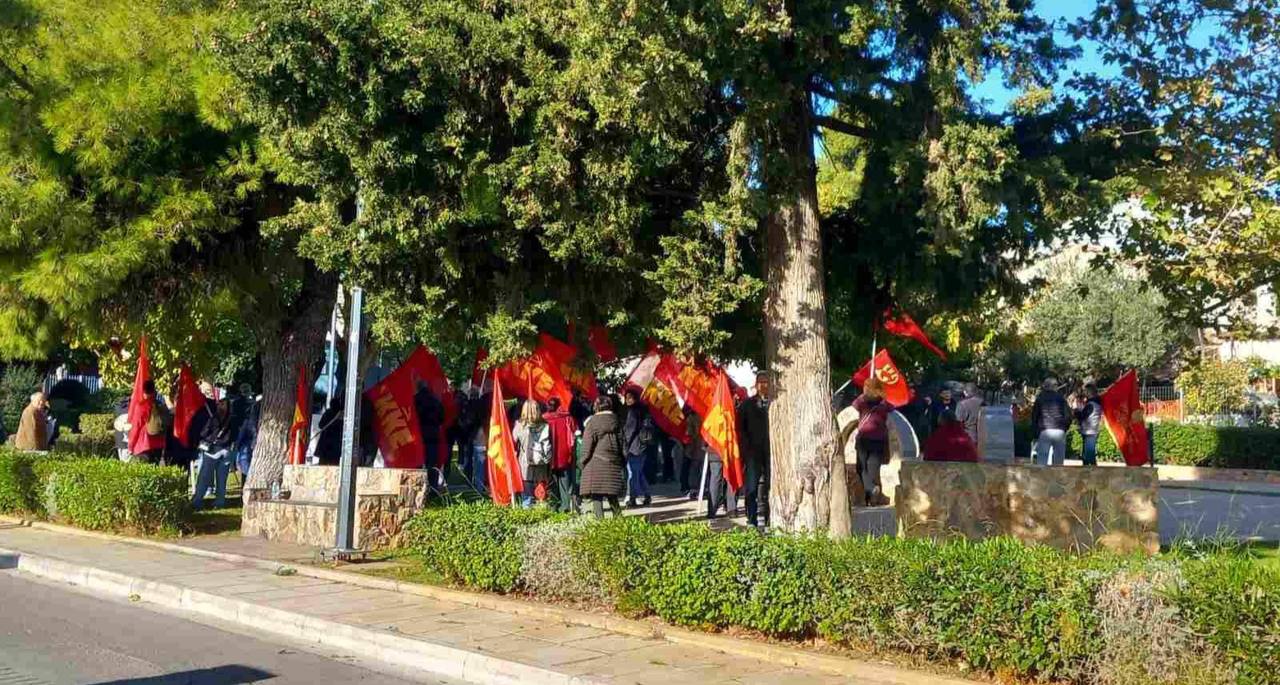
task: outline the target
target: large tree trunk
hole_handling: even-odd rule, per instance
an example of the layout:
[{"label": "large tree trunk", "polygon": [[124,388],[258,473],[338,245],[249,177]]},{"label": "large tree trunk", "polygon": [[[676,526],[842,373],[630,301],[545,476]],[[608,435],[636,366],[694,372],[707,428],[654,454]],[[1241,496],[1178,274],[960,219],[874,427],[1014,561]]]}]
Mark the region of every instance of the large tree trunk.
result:
[{"label": "large tree trunk", "polygon": [[274,326],[264,325],[257,327],[263,383],[260,421],[247,490],[264,490],[281,481],[284,465],[287,458],[288,432],[293,420],[298,366],[303,363],[308,370],[321,352],[335,299],[336,280],[308,265],[302,291],[295,302],[287,308],[288,314]]},{"label": "large tree trunk", "polygon": [[771,518],[773,525],[788,531],[826,530],[831,523],[832,501],[832,456],[836,448],[832,415],[822,241],[820,229],[810,107],[807,95],[800,89],[793,98],[791,115],[779,123],[780,129],[772,142],[777,162],[774,177],[765,179],[778,202],[766,220],[766,272],[768,285],[764,309],[766,356],[776,387],[776,398],[769,410],[772,461]]}]

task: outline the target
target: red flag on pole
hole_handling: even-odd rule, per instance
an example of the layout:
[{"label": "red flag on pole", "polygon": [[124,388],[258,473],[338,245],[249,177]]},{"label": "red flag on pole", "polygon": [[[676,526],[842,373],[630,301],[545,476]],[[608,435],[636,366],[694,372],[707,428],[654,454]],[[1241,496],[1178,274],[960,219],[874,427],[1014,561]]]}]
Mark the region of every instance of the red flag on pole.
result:
[{"label": "red flag on pole", "polygon": [[919,342],[943,360],[947,359],[946,353],[932,342],[920,326],[905,312],[894,312],[891,307],[884,312],[881,327],[890,334],[913,339]]},{"label": "red flag on pole", "polygon": [[895,406],[903,406],[911,401],[912,393],[904,377],[897,368],[889,354],[887,349],[881,349],[872,361],[868,362],[853,375],[852,382],[861,388],[873,372],[884,386],[885,399]]},{"label": "red flag on pole", "polygon": [[603,363],[608,363],[614,361],[618,358],[616,347],[611,342],[606,327],[599,325],[592,325],[588,331],[588,342],[599,359]]},{"label": "red flag on pole", "polygon": [[130,454],[141,454],[149,451],[164,448],[166,438],[162,431],[152,435],[147,429],[154,409],[155,398],[146,398],[144,388],[151,379],[150,375],[146,336],[144,334],[139,343],[139,358],[127,415],[127,419],[130,426],[128,445]]},{"label": "red flag on pole", "polygon": [[363,393],[371,402],[373,410],[373,426],[386,467],[393,468],[420,469],[425,465],[424,445],[414,403],[415,384],[412,366],[403,364],[394,371]]},{"label": "red flag on pole", "polygon": [[[403,365],[409,368],[412,381],[422,380],[430,391],[441,404],[444,409],[437,442],[439,449],[437,455],[430,455],[436,468],[443,469],[448,459],[448,446],[445,438],[448,428],[452,426],[458,417],[459,409],[447,378],[437,356],[424,346],[420,344],[405,361]],[[416,408],[413,416],[418,420]]]},{"label": "red flag on pole", "polygon": [[743,465],[740,454],[735,401],[729,386],[727,373],[722,368],[717,375],[713,402],[699,432],[708,447],[720,455],[723,465],[724,477],[730,488],[736,492],[741,490],[744,482]]},{"label": "red flag on pole", "polygon": [[540,333],[538,350],[546,354],[558,364],[561,375],[569,386],[582,392],[588,401],[594,401],[598,395],[598,391],[595,373],[590,368],[585,368],[574,362],[580,362],[578,348],[568,343],[561,341],[546,333]]},{"label": "red flag on pole", "polygon": [[1103,414],[1107,427],[1128,466],[1141,466],[1149,462],[1150,437],[1148,433],[1138,389],[1136,371],[1130,370],[1124,374],[1101,395]]},{"label": "red flag on pole", "polygon": [[297,370],[297,378],[295,392],[295,410],[292,423],[288,433],[288,463],[292,465],[305,465],[307,447],[310,436],[310,394],[305,365],[299,364]]},{"label": "red flag on pole", "polygon": [[668,353],[663,355],[648,386],[641,395],[642,401],[649,407],[651,416],[654,420],[655,424],[670,436],[683,444],[688,444],[689,438],[679,392],[680,386],[676,370],[676,363],[673,357]]},{"label": "red flag on pole", "polygon": [[515,498],[523,489],[523,477],[520,472],[512,435],[502,395],[501,383],[494,385],[491,405],[487,452],[487,471],[491,496],[494,503],[500,505],[513,505]]},{"label": "red flag on pole", "polygon": [[560,398],[561,406],[568,407],[572,400],[572,394],[556,360],[544,350],[537,349],[527,357],[509,362],[496,370],[496,379],[506,386],[506,391],[517,397],[532,398],[539,402],[547,402],[552,396]]},{"label": "red flag on pole", "polygon": [[189,432],[191,423],[195,416],[205,405],[205,398],[196,381],[194,374],[188,365],[184,363],[180,368],[178,384],[175,394],[173,436],[184,447],[189,448],[193,446]]}]

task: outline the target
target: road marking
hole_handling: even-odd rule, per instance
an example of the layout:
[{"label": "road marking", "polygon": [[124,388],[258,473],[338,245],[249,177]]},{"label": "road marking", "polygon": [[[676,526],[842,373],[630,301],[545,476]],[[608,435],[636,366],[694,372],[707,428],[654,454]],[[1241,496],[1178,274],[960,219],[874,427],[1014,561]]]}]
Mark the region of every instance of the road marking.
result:
[{"label": "road marking", "polygon": [[0,665],[0,685],[51,685],[46,681],[23,674],[8,667]]}]

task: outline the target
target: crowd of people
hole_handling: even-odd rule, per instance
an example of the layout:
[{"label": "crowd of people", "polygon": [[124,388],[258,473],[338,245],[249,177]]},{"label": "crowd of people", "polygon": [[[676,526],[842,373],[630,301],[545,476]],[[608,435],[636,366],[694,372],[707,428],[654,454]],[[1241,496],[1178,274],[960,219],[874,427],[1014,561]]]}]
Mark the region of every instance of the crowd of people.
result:
[{"label": "crowd of people", "polygon": [[[606,504],[616,515],[626,508],[650,507],[655,483],[677,483],[684,496],[705,501],[707,518],[738,515],[738,492],[728,485],[722,456],[707,447],[700,435],[701,420],[693,410],[685,408],[685,435],[681,441],[661,430],[637,388],[626,388],[619,397],[601,395],[591,402],[578,393],[567,408],[555,397],[544,405],[529,399],[511,405],[509,418],[524,488],[517,502],[525,506],[554,503],[561,511],[580,511],[586,502],[596,516],[603,516]],[[768,377],[762,373],[757,376],[754,395],[738,404],[738,431],[744,478],[741,492],[749,525],[767,527],[770,472],[768,414],[770,399]],[[471,388],[454,395],[459,418],[446,432],[447,454],[458,454],[458,470],[478,493],[486,496],[489,489],[487,461],[492,396],[486,388]],[[426,435],[438,427],[432,415],[419,416],[421,434]]]},{"label": "crowd of people", "polygon": [[251,387],[246,384],[221,392],[207,379],[198,384],[204,400],[190,417],[183,436],[174,430],[174,400],[159,394],[153,381],[146,381],[143,386],[143,401],[152,405],[141,438],[130,445],[130,434],[133,428],[129,416],[129,398],[122,399],[117,406],[114,425],[117,456],[122,461],[134,461],[179,467],[194,475],[193,509],[199,510],[204,506],[206,495],[213,489],[215,509],[225,506],[227,480],[234,466],[243,481],[247,480],[257,435],[260,399],[253,396]]},{"label": "crowd of people", "polygon": [[[704,501],[706,518],[737,515],[740,495],[749,526],[767,526],[770,477],[769,409],[771,394],[766,372],[756,375],[753,394],[739,403],[737,433],[745,481],[737,490],[729,486],[723,458],[702,441],[699,414],[684,408],[686,435],[679,440],[660,429],[637,389],[628,387],[618,396],[602,395],[592,401],[577,393],[567,407],[554,397],[544,405],[530,399],[512,404],[509,415],[523,487],[517,502],[524,506],[554,503],[562,512],[581,511],[585,501],[596,516],[603,516],[606,503],[612,512],[652,505],[653,483],[677,483],[683,496]],[[180,467],[193,473],[193,508],[200,509],[209,490],[214,490],[214,507],[224,506],[228,476],[233,467],[246,481],[250,470],[261,404],[247,384],[221,392],[206,380],[198,384],[204,400],[189,419],[185,437],[174,431],[174,401],[159,394],[150,380],[143,386],[143,399],[152,405],[141,440],[130,441],[129,398],[119,401],[114,429],[119,459]],[[864,506],[887,505],[879,472],[890,456],[890,413],[901,408],[920,439],[922,458],[929,461],[981,462],[987,440],[983,393],[975,384],[965,384],[959,394],[949,386],[900,408],[886,400],[883,383],[872,376],[838,418],[841,425],[856,419],[856,437],[852,443]],[[454,390],[457,419],[443,431],[443,403],[421,384],[414,400],[426,454],[457,455],[459,472],[481,496],[489,492],[487,460],[492,397],[487,386]],[[1064,464],[1067,431],[1074,421],[1083,437],[1083,463],[1094,466],[1103,413],[1096,386],[1087,385],[1067,399],[1052,378],[1045,381],[1030,410],[1034,464]],[[14,444],[21,450],[48,450],[55,428],[45,394],[37,391],[23,412]],[[314,452],[317,463],[338,463],[338,449],[331,433],[340,426],[341,405],[332,405],[320,418]],[[377,453],[367,410],[363,412],[361,465],[373,465]],[[428,464],[432,489],[444,490],[448,465]]]}]

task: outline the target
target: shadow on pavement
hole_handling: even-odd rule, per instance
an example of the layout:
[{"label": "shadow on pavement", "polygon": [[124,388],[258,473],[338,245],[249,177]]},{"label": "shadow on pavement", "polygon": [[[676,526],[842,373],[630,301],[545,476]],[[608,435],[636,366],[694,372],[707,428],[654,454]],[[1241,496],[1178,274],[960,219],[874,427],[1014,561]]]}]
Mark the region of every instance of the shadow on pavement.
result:
[{"label": "shadow on pavement", "polygon": [[275,678],[275,674],[259,669],[241,665],[228,665],[209,668],[185,671],[144,678],[133,678],[100,682],[94,685],[236,685],[267,680]]}]

